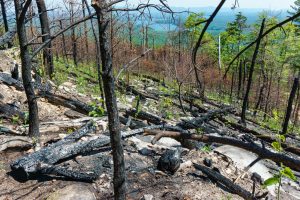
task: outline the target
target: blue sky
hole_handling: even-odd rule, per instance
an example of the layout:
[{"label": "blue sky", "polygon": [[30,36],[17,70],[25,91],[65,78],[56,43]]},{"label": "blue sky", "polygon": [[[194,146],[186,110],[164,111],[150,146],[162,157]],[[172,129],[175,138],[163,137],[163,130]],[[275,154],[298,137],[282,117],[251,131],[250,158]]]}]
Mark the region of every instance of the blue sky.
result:
[{"label": "blue sky", "polygon": [[[239,0],[240,8],[263,8],[273,10],[285,9],[290,8],[290,5],[294,5],[293,4],[295,0]],[[187,7],[185,8],[192,7],[200,7],[215,6],[221,1],[219,0],[167,0],[168,4],[169,5],[175,7]],[[230,7],[234,4],[234,0],[227,0],[224,7]],[[129,0],[128,2],[132,3],[136,3],[141,1],[146,2],[143,0]],[[154,0],[150,0],[150,2],[154,3],[158,1]]]}]

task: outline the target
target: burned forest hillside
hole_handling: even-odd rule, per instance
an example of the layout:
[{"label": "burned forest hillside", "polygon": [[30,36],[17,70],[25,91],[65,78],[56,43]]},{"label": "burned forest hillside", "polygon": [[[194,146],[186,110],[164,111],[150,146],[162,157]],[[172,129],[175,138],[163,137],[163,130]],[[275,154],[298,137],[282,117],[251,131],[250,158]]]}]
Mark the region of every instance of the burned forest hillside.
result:
[{"label": "burned forest hillside", "polygon": [[[224,199],[280,199],[289,200],[300,199],[300,62],[299,58],[300,40],[300,1],[285,3],[285,17],[277,11],[251,10],[251,16],[257,16],[249,20],[243,13],[243,1],[231,1],[221,0],[209,7],[203,1],[203,8],[179,9],[174,1],[148,1],[64,0],[57,1],[45,0],[1,0],[0,41],[0,178],[0,200],[26,199],[69,200],[123,199],[144,200],[177,199],[181,200]],[[213,21],[224,15],[230,20],[215,34],[210,33],[220,23]],[[158,32],[154,26],[162,26]]]}]

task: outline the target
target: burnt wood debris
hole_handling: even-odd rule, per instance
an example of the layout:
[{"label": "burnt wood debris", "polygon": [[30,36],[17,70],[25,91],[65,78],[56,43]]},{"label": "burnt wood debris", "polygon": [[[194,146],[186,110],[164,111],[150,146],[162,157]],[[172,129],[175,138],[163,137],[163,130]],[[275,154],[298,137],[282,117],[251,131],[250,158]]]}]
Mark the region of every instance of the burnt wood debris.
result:
[{"label": "burnt wood debris", "polygon": [[[224,144],[236,146],[240,148],[245,149],[258,155],[260,159],[269,159],[277,163],[282,163],[287,166],[296,171],[300,171],[300,162],[292,153],[286,154],[273,152],[267,145],[274,140],[269,136],[265,136],[256,131],[242,125],[237,122],[229,122],[226,118],[227,113],[235,113],[238,118],[239,113],[235,112],[233,107],[224,107],[214,110],[207,110],[193,102],[193,110],[186,110],[194,113],[197,108],[198,114],[194,118],[187,120],[183,120],[175,125],[171,125],[163,118],[154,114],[143,111],[138,112],[134,109],[125,110],[124,115],[120,115],[120,122],[130,130],[121,130],[121,135],[122,139],[134,136],[138,134],[151,135],[155,136],[152,142],[153,144],[163,137],[170,137],[179,141],[183,147],[191,149],[197,147],[197,142]],[[92,121],[85,123],[83,120],[82,127],[66,137],[35,152],[27,155],[18,159],[11,164],[12,174],[24,180],[28,180],[38,174],[57,176],[63,176],[67,178],[83,181],[93,181],[97,179],[104,167],[105,162],[95,165],[93,169],[82,169],[77,171],[71,168],[71,169],[61,164],[77,155],[86,154],[94,150],[109,146],[111,138],[107,136],[108,132],[100,135],[95,138],[90,138],[86,140],[81,140],[81,138],[87,136],[91,133],[95,132],[97,123]],[[53,88],[34,83],[35,87],[40,97],[47,99],[51,104],[63,106],[86,115],[92,110],[91,106],[77,100],[55,94],[50,90]],[[169,174],[174,174],[178,169],[181,161],[179,151],[167,151],[158,162],[157,169],[161,170]],[[201,170],[213,179],[219,181],[228,186],[231,191],[247,199],[255,199],[255,197],[229,181],[221,175],[216,175],[215,171],[207,169],[195,163],[195,168]],[[253,138],[243,140],[224,135],[221,131],[216,129],[209,123],[215,120],[226,123],[233,128],[253,135]],[[17,114],[22,118],[25,114],[12,105],[0,103],[0,113],[7,117],[11,117]],[[0,74],[1,82],[7,85],[15,87],[16,89],[23,90],[21,86],[22,82],[14,79],[8,74]],[[300,150],[285,143],[286,150],[299,155]],[[201,127],[208,134],[200,135],[196,135],[191,131]],[[0,132],[17,134],[5,127],[1,127]],[[184,96],[183,100],[187,102],[191,101],[191,97]],[[220,136],[209,135],[212,132],[218,132]],[[137,94],[130,90],[127,93]],[[25,142],[24,145],[29,145]]]}]

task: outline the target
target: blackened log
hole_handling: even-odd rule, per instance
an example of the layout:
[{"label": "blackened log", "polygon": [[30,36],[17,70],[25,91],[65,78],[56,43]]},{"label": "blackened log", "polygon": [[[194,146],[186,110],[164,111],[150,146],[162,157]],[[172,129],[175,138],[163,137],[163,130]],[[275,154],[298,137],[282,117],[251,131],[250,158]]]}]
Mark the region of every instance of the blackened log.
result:
[{"label": "blackened log", "polygon": [[152,144],[155,144],[160,138],[165,137],[170,137],[175,139],[179,141],[184,140],[193,140],[202,142],[207,143],[213,143],[224,144],[233,146],[241,148],[254,153],[258,155],[262,159],[268,159],[273,161],[277,163],[281,163],[287,166],[296,171],[300,171],[300,159],[296,158],[286,155],[283,153],[277,153],[267,148],[263,145],[258,144],[253,142],[244,142],[234,138],[228,137],[222,137],[210,135],[201,135],[191,134],[187,131],[177,132],[171,131],[149,130],[145,129],[145,135],[155,135],[154,139],[152,140]]},{"label": "blackened log", "polygon": [[80,101],[62,96],[48,92],[40,91],[39,94],[40,96],[45,98],[51,103],[55,105],[60,105],[71,109],[83,114],[88,115],[89,113],[89,112],[93,111],[94,108],[91,106],[84,103]]},{"label": "blackened log", "polygon": [[11,165],[12,170],[19,171],[26,175],[28,177],[29,173],[34,173],[38,172],[38,167],[40,163],[53,164],[64,158],[68,158],[68,156],[76,155],[75,152],[70,151],[70,150],[74,150],[74,146],[71,145],[85,135],[93,131],[95,131],[95,127],[91,121],[84,126],[80,129],[71,134],[63,139],[40,150],[21,158],[14,161]]},{"label": "blackened log", "polygon": [[20,117],[18,118],[24,121],[25,119],[25,114],[22,112],[16,107],[12,105],[8,104],[4,104],[4,103],[0,101],[0,114],[3,114],[5,117],[10,119],[15,116],[16,116]]},{"label": "blackened log", "polygon": [[141,76],[147,79],[149,79],[155,82],[160,83],[161,82],[160,79],[158,79],[152,76],[144,74],[133,73],[133,75],[137,76]]},{"label": "blackened log", "polygon": [[178,149],[175,150],[168,150],[162,155],[158,161],[157,168],[158,170],[173,174],[179,169],[180,165],[181,158],[180,160],[181,154]]},{"label": "blackened log", "polygon": [[41,163],[38,170],[41,174],[52,175],[57,175],[66,177],[72,179],[80,181],[84,181],[91,182],[96,180],[99,176],[100,175],[97,170],[89,171],[86,172],[78,171],[71,170],[65,167]]},{"label": "blackened log", "polygon": [[[142,128],[147,126],[148,125],[138,120],[132,119],[131,120],[131,121],[128,127],[131,129],[137,129]],[[125,125],[127,125],[128,119],[128,118],[121,116],[119,118],[121,123]]]},{"label": "blackened log", "polygon": [[23,84],[22,82],[11,77],[11,75],[6,73],[0,72],[0,81],[6,84],[6,85],[13,86],[18,90],[23,91],[24,89]]},{"label": "blackened log", "polygon": [[147,99],[159,100],[159,98],[155,96],[147,94],[143,92],[139,91],[132,86],[127,85],[124,81],[119,80],[117,85],[115,85],[119,88],[117,89],[123,89],[125,88],[127,92],[131,92],[133,94],[137,96],[140,96],[142,100],[143,99],[145,99],[149,98]]},{"label": "blackened log", "polygon": [[[0,81],[7,85],[12,86],[14,86],[17,90],[22,91],[24,91],[23,82],[12,77],[12,75],[6,73],[0,72]],[[52,90],[51,84],[48,82],[47,82],[44,84],[43,84],[36,82],[31,83],[33,84],[34,89],[36,89],[43,92],[48,91],[48,92]]]},{"label": "blackened log", "polygon": [[257,199],[257,198],[253,196],[250,192],[244,189],[238,185],[234,184],[231,180],[225,177],[219,173],[209,168],[199,164],[193,163],[193,164],[196,169],[201,171],[205,174],[211,179],[218,183],[222,183],[220,184],[223,185],[233,193],[238,195],[247,200],[252,200]]},{"label": "blackened log", "polygon": [[142,111],[138,111],[135,109],[129,109],[131,110],[127,110],[126,113],[129,117],[130,116],[143,120],[146,120],[151,123],[158,125],[163,123],[164,120],[160,117],[150,113]]},{"label": "blackened log", "polygon": [[229,112],[230,111],[234,109],[232,107],[228,107],[226,108],[215,110],[209,111],[201,116],[199,117],[197,117],[191,120],[185,120],[177,124],[177,126],[179,126],[183,128],[184,129],[193,129],[198,128],[204,123],[214,119]]},{"label": "blackened log", "polygon": [[20,79],[19,78],[19,67],[17,63],[14,63],[14,65],[11,70],[11,77],[16,80]]},{"label": "blackened log", "polygon": [[[97,149],[110,144],[110,137],[102,135],[95,139],[84,141],[77,141],[82,137],[96,130],[93,122],[90,122],[78,130],[59,141],[41,149],[33,153],[20,158],[15,161],[10,165],[13,172],[25,180],[29,179],[31,175],[38,174],[58,174],[66,176],[70,178],[76,178],[76,172],[72,173],[69,171],[64,171],[67,169],[62,169],[58,167],[52,167],[59,162],[64,161],[73,157],[80,154],[88,153],[95,149]],[[136,130],[124,131],[122,133],[122,138],[130,137],[134,135],[143,133],[145,129],[146,128],[135,129]],[[160,125],[156,125],[152,126],[146,127],[148,129],[158,129],[163,127]],[[79,174],[79,180],[85,179],[86,174]],[[94,178],[93,174],[91,174],[92,181]],[[67,174],[71,173],[71,175]]]},{"label": "blackened log", "polygon": [[14,27],[13,29],[7,32],[2,36],[0,38],[0,46],[2,46],[6,44],[12,43],[13,39],[16,34],[16,30]]},{"label": "blackened log", "polygon": [[[249,133],[266,142],[271,143],[277,140],[273,137],[272,136],[264,135],[258,132],[257,131],[246,127],[241,124],[233,122],[227,119],[222,116],[217,116],[218,121],[219,120],[228,126],[232,127],[232,128],[244,133]],[[300,148],[295,147],[290,145],[286,143],[281,143],[282,146],[285,151],[293,153],[299,156],[300,156]],[[185,99],[185,101],[189,102],[201,112],[207,113],[209,111],[189,99]]]}]

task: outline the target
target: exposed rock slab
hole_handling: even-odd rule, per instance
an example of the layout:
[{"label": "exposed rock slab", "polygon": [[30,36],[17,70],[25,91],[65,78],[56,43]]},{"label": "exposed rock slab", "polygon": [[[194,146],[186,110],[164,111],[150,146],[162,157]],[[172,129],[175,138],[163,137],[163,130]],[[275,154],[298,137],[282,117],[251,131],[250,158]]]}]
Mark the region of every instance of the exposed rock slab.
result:
[{"label": "exposed rock slab", "polygon": [[96,200],[95,194],[89,189],[89,187],[83,184],[73,184],[60,189],[50,195],[47,199],[48,200]]}]

